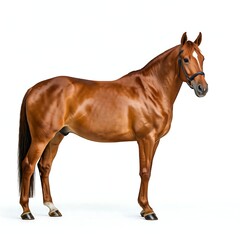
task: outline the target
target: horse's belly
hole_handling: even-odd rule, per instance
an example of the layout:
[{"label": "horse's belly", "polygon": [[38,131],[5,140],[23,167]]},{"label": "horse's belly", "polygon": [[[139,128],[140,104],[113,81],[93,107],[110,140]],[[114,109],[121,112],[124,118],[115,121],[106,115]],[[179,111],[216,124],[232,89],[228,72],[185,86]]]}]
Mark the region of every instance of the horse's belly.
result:
[{"label": "horse's belly", "polygon": [[93,141],[104,142],[130,141],[135,140],[133,132],[130,126],[128,118],[124,116],[118,115],[112,115],[111,117],[107,116],[102,116],[94,117],[90,115],[83,116],[77,121],[75,121],[69,125],[70,131],[80,136]]},{"label": "horse's belly", "polygon": [[84,126],[80,126],[80,127],[72,129],[70,131],[84,138],[92,141],[101,142],[114,142],[127,141],[131,141],[135,140],[134,135],[131,131],[116,131],[114,128],[111,132],[111,129],[104,131],[101,129],[102,130],[88,128],[84,128]]}]

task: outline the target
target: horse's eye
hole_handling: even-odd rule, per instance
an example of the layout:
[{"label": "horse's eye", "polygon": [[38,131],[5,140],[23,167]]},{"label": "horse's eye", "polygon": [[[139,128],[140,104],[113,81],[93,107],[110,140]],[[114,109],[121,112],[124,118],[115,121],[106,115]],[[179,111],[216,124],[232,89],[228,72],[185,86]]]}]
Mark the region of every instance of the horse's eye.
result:
[{"label": "horse's eye", "polygon": [[185,58],[183,59],[185,63],[188,63],[189,61],[189,59],[187,58]]}]

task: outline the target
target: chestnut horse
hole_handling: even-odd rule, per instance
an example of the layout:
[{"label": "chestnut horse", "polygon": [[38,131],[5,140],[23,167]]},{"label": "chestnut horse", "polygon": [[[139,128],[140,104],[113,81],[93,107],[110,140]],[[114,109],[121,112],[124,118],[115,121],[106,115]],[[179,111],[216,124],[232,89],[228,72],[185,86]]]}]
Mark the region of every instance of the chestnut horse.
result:
[{"label": "chestnut horse", "polygon": [[142,209],[141,216],[148,220],[157,220],[156,216],[148,201],[148,185],[150,177],[153,158],[160,139],[169,131],[172,119],[173,105],[183,81],[193,88],[197,97],[204,97],[208,90],[203,69],[203,62],[204,58],[199,48],[202,38],[201,32],[194,42],[188,41],[186,32],[181,37],[181,44],[169,49],[152,60],[144,68],[132,72],[114,81],[93,81],[64,76],[57,77],[40,82],[27,91],[22,102],[20,117],[19,140],[19,179],[20,201],[23,211],[20,218],[29,220],[34,218],[29,207],[29,197],[33,197],[34,170],[37,163],[40,174],[43,196],[43,202],[49,209],[49,215],[55,217],[61,216],[60,212],[53,203],[50,191],[49,176],[53,160],[57,152],[60,143],[67,134],[74,133],[82,137],[93,141],[102,142],[137,141],[139,147],[140,173],[141,181],[138,202]]}]

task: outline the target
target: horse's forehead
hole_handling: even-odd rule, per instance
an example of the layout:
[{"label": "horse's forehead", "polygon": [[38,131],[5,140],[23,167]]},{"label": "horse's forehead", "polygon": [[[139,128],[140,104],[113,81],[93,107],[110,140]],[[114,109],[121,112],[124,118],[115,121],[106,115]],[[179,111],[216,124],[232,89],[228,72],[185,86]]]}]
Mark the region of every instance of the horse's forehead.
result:
[{"label": "horse's forehead", "polygon": [[192,44],[189,44],[183,49],[186,54],[189,55],[193,55],[197,56],[202,54],[201,53],[200,49],[196,46],[194,46],[194,43],[190,43]]},{"label": "horse's forehead", "polygon": [[194,58],[198,58],[198,53],[194,50],[192,54],[192,55]]},{"label": "horse's forehead", "polygon": [[199,48],[197,47],[195,47],[192,54],[194,57],[203,57],[203,56]]}]

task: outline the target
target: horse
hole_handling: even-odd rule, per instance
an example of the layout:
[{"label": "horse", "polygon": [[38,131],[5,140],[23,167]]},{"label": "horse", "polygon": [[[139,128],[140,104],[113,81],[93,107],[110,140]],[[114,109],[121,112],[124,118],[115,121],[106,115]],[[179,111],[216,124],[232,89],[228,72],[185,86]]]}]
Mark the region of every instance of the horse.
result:
[{"label": "horse", "polygon": [[148,187],[154,155],[159,144],[160,139],[168,133],[171,125],[173,109],[173,105],[183,82],[187,83],[194,91],[197,97],[204,97],[208,91],[208,87],[203,70],[204,57],[199,48],[202,38],[201,31],[194,42],[188,40],[186,31],[181,38],[180,44],[160,54],[139,70],[133,71],[116,80],[110,81],[95,81],[65,76],[59,76],[39,82],[27,91],[22,101],[20,115],[18,153],[18,165],[20,204],[23,210],[21,217],[24,221],[35,219],[29,208],[29,198],[33,197],[34,187],[34,175],[35,167],[38,166],[41,182],[43,197],[43,204],[49,208],[49,216],[54,217],[62,216],[61,212],[56,207],[53,202],[50,190],[49,176],[53,160],[57,153],[59,145],[65,136],[72,133],[89,140],[100,142],[136,141],[139,148],[140,169],[139,174],[141,179],[138,202],[142,209],[140,215],[147,220],[158,220],[157,216],[150,205],[148,199]]}]

